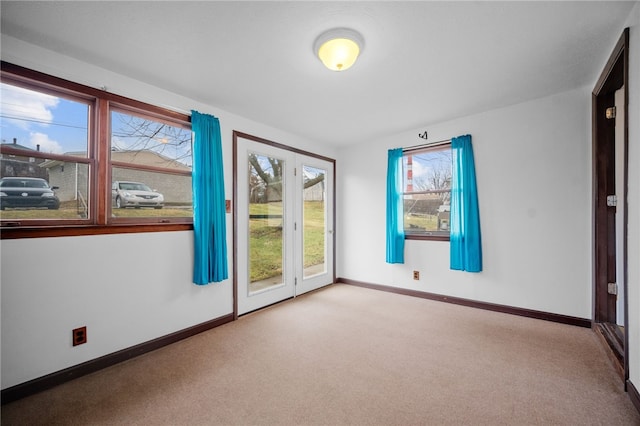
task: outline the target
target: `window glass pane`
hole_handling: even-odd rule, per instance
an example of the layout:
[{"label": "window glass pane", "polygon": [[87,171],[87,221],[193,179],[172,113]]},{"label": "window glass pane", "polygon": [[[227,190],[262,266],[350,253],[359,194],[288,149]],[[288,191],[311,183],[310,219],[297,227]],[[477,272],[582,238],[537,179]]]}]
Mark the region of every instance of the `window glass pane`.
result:
[{"label": "window glass pane", "polygon": [[22,169],[21,175],[16,175],[13,161],[2,158],[2,169],[5,174],[0,180],[0,216],[1,220],[85,219],[89,218],[89,199],[88,195],[89,181],[89,166],[86,164],[45,159],[41,162],[35,163],[26,169]]},{"label": "window glass pane", "polygon": [[193,217],[192,201],[191,176],[143,170],[112,167],[112,185],[111,189],[112,211],[112,217]]},{"label": "window glass pane", "polygon": [[446,204],[442,204],[441,200],[434,196],[417,199],[418,195],[404,195],[404,224],[405,232],[412,233],[444,231],[449,232],[449,219],[450,205]]},{"label": "window glass pane", "polygon": [[418,234],[422,233],[430,235],[437,234],[448,235],[449,231],[451,168],[451,149],[448,145],[441,148],[422,151],[405,153],[403,160],[404,175],[403,179],[404,193],[404,229],[407,234]]},{"label": "window glass pane", "polygon": [[185,217],[192,217],[193,212],[191,178],[192,162],[191,151],[192,135],[191,130],[176,125],[172,125],[153,119],[117,111],[111,111],[111,162],[116,163],[126,163],[136,167],[129,168],[113,166],[111,198],[112,202],[112,218]]},{"label": "window glass pane", "polygon": [[132,115],[117,111],[111,111],[111,141],[112,161],[124,162],[185,171],[191,171],[192,163],[192,134],[191,130],[147,118]]},{"label": "window glass pane", "polygon": [[83,157],[87,157],[89,107],[87,104],[27,89],[4,83],[0,83],[0,127],[2,143],[25,151],[25,157],[28,161],[28,152],[39,151],[46,153],[79,155]]}]

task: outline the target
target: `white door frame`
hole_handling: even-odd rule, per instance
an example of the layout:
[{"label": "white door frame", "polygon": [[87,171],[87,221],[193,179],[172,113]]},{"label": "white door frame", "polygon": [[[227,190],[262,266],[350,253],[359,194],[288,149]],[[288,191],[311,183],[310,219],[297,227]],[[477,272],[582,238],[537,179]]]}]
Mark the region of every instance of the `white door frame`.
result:
[{"label": "white door frame", "polygon": [[325,245],[324,270],[305,278],[304,261],[304,232],[303,203],[297,202],[295,208],[295,218],[298,230],[295,235],[296,239],[296,258],[295,262],[297,283],[295,291],[297,296],[335,282],[334,265],[334,219],[333,215],[334,209],[334,162],[319,158],[306,156],[297,156],[296,163],[296,194],[299,196],[304,193],[304,167],[308,166],[325,171],[325,186],[326,190],[325,205],[325,237],[329,243]]},{"label": "white door frame", "polygon": [[[335,160],[237,131],[233,131],[233,198],[234,202],[233,215],[233,280],[234,318],[265,306],[335,282]],[[326,229],[327,253],[325,257],[326,267],[324,273],[304,279],[302,254],[302,203],[283,208],[283,218],[291,214],[295,223],[296,232],[290,233],[283,229],[283,238],[285,238],[285,271],[283,271],[283,285],[278,287],[268,296],[261,295],[255,299],[263,299],[263,302],[248,301],[244,294],[248,285],[248,275],[246,268],[248,253],[248,233],[244,225],[243,217],[247,217],[247,206],[243,206],[244,201],[239,198],[240,173],[247,173],[245,158],[248,146],[257,147],[257,151],[269,156],[278,150],[286,157],[286,169],[282,176],[288,176],[295,185],[288,185],[291,191],[285,190],[293,200],[294,192],[302,194],[303,180],[301,165],[306,165],[327,169],[326,184],[327,191],[326,216]],[[290,176],[293,172],[293,165],[298,171],[294,177]]]}]

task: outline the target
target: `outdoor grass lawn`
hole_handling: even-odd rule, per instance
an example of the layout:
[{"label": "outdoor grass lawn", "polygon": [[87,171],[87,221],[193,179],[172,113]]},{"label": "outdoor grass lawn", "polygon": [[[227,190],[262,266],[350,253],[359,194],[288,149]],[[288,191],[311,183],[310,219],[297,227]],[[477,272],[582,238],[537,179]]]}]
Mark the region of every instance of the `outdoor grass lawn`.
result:
[{"label": "outdoor grass lawn", "polygon": [[305,201],[303,206],[304,228],[304,268],[324,263],[325,249],[325,205],[324,201]]},{"label": "outdoor grass lawn", "polygon": [[115,217],[193,217],[193,212],[192,208],[173,208],[165,206],[163,209],[143,208],[138,209],[134,208],[118,209],[112,208],[112,214]]},{"label": "outdoor grass lawn", "polygon": [[80,219],[75,208],[69,209],[61,208],[57,210],[39,209],[8,209],[0,211],[0,218],[4,220],[10,220],[12,219],[16,220],[39,219]]},{"label": "outdoor grass lawn", "polygon": [[[74,202],[72,206],[61,205],[58,210],[49,210],[44,208],[32,209],[7,209],[0,212],[0,218],[5,219],[23,220],[34,219],[80,219]],[[112,208],[112,215],[115,217],[191,217],[193,214],[191,209],[164,207],[163,209],[143,208],[137,209],[133,208],[121,209]]]},{"label": "outdoor grass lawn", "polygon": [[[260,219],[250,219],[249,229],[250,235],[249,248],[250,282],[267,279],[282,274],[282,218]],[[304,201],[304,267],[311,266],[324,263],[325,226],[324,209],[324,202],[312,201]],[[282,215],[282,208],[281,203],[250,204],[249,215],[269,215],[274,216]]]},{"label": "outdoor grass lawn", "polygon": [[435,215],[418,216],[412,215],[404,215],[404,225],[405,229],[409,229],[413,225],[416,227],[424,230],[433,231],[437,230],[437,216]]}]

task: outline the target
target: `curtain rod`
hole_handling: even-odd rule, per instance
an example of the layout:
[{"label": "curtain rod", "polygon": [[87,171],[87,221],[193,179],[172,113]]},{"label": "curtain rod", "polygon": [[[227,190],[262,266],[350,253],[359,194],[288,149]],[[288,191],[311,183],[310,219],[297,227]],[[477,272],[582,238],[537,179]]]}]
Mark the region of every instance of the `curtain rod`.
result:
[{"label": "curtain rod", "polygon": [[185,110],[181,108],[165,104],[161,104],[160,107],[170,110],[174,112],[180,113],[186,115],[191,116],[192,114],[191,110]]},{"label": "curtain rod", "polygon": [[411,151],[434,146],[446,144],[451,142],[451,139],[447,139],[445,140],[441,140],[439,141],[422,144],[412,146],[403,148],[403,152]]}]

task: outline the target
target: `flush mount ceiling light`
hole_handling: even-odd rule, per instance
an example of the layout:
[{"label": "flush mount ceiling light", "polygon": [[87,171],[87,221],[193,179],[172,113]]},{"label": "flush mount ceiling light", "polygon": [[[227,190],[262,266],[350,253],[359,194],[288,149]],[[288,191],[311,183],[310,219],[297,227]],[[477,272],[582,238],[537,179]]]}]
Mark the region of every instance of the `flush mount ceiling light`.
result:
[{"label": "flush mount ceiling light", "polygon": [[364,39],[359,33],[353,30],[345,28],[335,28],[321,34],[316,40],[314,44],[314,52],[326,67],[334,71],[345,71],[353,65],[364,46]]}]

